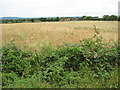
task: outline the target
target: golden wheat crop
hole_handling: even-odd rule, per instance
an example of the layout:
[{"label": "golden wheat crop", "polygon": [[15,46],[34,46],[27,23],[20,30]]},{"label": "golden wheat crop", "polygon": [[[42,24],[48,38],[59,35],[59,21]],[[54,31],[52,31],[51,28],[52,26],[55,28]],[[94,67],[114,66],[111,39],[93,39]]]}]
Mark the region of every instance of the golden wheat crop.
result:
[{"label": "golden wheat crop", "polygon": [[70,21],[72,22],[68,21],[70,22],[49,22],[31,23],[25,23],[7,24],[2,24],[2,41],[3,43],[8,42],[10,42],[10,40],[14,39],[16,44],[20,45],[27,44],[28,46],[36,48],[39,47],[46,45],[59,45],[65,43],[63,42],[75,43],[79,43],[80,40],[83,39],[92,37],[94,34],[94,29],[93,25],[97,25],[96,26],[99,30],[100,31],[102,36],[103,36],[105,42],[108,41],[117,41],[118,39],[118,26],[117,21]]}]

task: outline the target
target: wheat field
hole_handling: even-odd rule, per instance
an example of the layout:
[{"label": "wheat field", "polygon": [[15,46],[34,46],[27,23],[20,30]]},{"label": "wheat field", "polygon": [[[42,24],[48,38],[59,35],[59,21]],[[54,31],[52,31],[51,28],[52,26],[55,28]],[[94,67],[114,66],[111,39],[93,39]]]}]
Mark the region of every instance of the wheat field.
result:
[{"label": "wheat field", "polygon": [[38,48],[42,46],[47,46],[51,45],[53,46],[60,45],[64,43],[79,43],[80,40],[92,37],[94,34],[95,33],[93,25],[94,25],[97,27],[104,39],[103,41],[105,42],[112,41],[117,41],[118,39],[118,22],[116,21],[69,21],[67,22],[48,22],[30,23],[24,23],[6,24],[2,24],[2,42],[3,44],[7,42],[9,43],[10,41],[14,39],[16,44],[20,46],[27,45],[32,48]]}]

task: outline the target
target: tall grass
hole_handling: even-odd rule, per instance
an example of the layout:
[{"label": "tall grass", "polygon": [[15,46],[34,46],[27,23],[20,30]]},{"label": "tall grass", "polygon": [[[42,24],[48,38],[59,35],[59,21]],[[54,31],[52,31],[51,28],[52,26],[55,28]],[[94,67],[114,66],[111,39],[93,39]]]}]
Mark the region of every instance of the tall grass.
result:
[{"label": "tall grass", "polygon": [[39,46],[41,49],[41,46],[48,46],[49,44],[49,43],[53,46],[61,45],[65,42],[72,43],[76,44],[80,42],[78,41],[84,39],[92,38],[94,31],[93,25],[96,25],[101,33],[104,42],[115,41],[119,40],[118,39],[118,26],[117,21],[75,21],[71,22],[54,22],[30,23],[26,23],[8,24],[2,24],[3,30],[2,29],[3,45],[6,42],[10,42],[11,39],[14,39],[16,44],[22,46],[24,45],[22,44],[26,44],[33,49],[36,48],[38,48],[39,51]]}]

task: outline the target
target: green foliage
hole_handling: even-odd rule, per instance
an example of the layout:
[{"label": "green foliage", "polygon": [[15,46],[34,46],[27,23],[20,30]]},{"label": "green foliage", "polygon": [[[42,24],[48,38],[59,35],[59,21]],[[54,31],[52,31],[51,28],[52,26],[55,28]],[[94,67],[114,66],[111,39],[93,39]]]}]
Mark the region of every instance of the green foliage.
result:
[{"label": "green foliage", "polygon": [[18,78],[17,74],[13,73],[4,73],[3,71],[2,76],[2,84],[8,86],[10,84],[14,84],[14,81]]},{"label": "green foliage", "polygon": [[94,26],[96,34],[92,38],[86,39],[80,41],[80,44],[75,45],[73,44],[66,44],[62,46],[56,47],[58,48],[50,47],[44,47],[42,52],[35,52],[23,50],[19,49],[12,41],[10,44],[5,45],[2,49],[2,53],[3,53],[2,57],[3,69],[3,86],[6,87],[19,87],[20,84],[22,88],[23,87],[27,87],[26,85],[30,84],[29,85],[28,87],[38,87],[36,88],[42,87],[46,88],[47,87],[56,88],[54,87],[61,88],[69,88],[67,87],[76,88],[84,88],[88,87],[88,88],[96,86],[97,87],[104,88],[102,87],[109,88],[117,88],[118,86],[117,79],[116,75],[117,76],[118,72],[117,71],[118,67],[119,51],[119,46],[115,43],[104,43],[102,42],[102,38],[96,26]]},{"label": "green foliage", "polygon": [[108,16],[110,15],[104,15],[103,18],[103,20],[112,21],[118,20],[118,16],[114,15]]},{"label": "green foliage", "polygon": [[39,64],[38,65],[39,61],[39,58],[41,57],[37,56],[39,55],[31,51],[27,51],[21,50],[18,48],[17,47],[14,43],[11,42],[10,44],[6,44],[2,49],[2,70],[3,68],[2,72],[5,73],[9,73],[7,74],[12,73],[14,73],[20,77],[28,77],[30,76],[39,70],[39,66],[38,68]]}]

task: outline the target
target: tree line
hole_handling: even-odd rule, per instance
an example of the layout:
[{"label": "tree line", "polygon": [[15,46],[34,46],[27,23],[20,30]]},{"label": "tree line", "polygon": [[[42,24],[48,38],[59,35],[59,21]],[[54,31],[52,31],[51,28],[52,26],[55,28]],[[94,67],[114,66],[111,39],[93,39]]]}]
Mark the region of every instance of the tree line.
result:
[{"label": "tree line", "polygon": [[75,17],[60,17],[46,18],[32,18],[18,19],[3,19],[1,20],[3,24],[4,23],[17,23],[30,22],[52,22],[65,21],[74,21],[87,20],[100,21],[120,21],[120,16],[112,15],[103,15],[103,17],[102,18],[89,16]]}]

